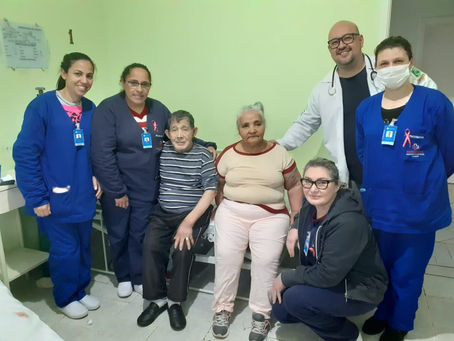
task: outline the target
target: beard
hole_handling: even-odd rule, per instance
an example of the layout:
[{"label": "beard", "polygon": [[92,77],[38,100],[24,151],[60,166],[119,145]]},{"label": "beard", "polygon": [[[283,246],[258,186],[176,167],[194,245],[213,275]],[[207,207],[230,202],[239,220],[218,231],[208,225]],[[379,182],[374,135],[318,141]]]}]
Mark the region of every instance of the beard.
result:
[{"label": "beard", "polygon": [[338,66],[347,66],[351,64],[355,61],[355,58],[353,54],[351,54],[351,49],[346,51],[345,50],[342,52],[350,52],[350,53],[347,57],[343,57],[339,55],[336,55],[336,57],[335,61]]}]

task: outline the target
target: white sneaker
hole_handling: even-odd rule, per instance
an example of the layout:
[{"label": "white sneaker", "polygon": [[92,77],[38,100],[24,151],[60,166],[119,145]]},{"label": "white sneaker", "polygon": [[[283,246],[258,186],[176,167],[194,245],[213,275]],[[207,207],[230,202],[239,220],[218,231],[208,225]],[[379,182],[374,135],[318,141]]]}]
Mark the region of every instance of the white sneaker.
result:
[{"label": "white sneaker", "polygon": [[140,285],[134,285],[133,287],[134,291],[138,293],[142,296],[143,296],[143,286],[142,284]]},{"label": "white sneaker", "polygon": [[121,282],[118,284],[117,293],[119,297],[123,298],[127,297],[131,295],[133,290],[132,285],[133,284],[129,281],[125,281],[127,282]]},{"label": "white sneaker", "polygon": [[59,309],[66,315],[66,316],[72,319],[79,319],[84,317],[88,315],[88,309],[82,304],[78,301],[73,301],[64,307]]},{"label": "white sneaker", "polygon": [[99,299],[93,296],[87,294],[80,300],[78,301],[81,303],[89,310],[95,310],[99,308],[100,307],[100,303]]}]

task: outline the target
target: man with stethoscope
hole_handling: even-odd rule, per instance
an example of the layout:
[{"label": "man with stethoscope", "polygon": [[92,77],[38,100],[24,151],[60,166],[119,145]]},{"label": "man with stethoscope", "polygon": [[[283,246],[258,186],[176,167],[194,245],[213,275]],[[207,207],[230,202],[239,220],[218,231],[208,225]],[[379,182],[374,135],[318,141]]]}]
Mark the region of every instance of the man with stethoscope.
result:
[{"label": "man with stethoscope", "polygon": [[[341,181],[347,183],[349,179],[355,181],[359,186],[362,182],[362,168],[356,154],[355,127],[355,117],[356,109],[360,102],[370,96],[384,90],[382,86],[374,82],[376,73],[374,69],[374,60],[362,52],[364,40],[355,23],[347,21],[339,21],[329,30],[328,47],[332,58],[336,64],[334,68],[313,90],[305,110],[292,125],[281,139],[276,141],[288,150],[292,150],[298,147],[303,143],[322,125],[325,145],[339,170]],[[410,83],[436,88],[436,84],[424,73],[414,67],[411,72]]]}]

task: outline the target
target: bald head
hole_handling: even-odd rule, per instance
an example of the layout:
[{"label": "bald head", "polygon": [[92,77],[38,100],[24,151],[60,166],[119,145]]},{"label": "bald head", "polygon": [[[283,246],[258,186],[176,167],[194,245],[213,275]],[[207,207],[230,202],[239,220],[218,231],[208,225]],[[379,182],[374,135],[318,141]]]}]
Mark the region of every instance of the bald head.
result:
[{"label": "bald head", "polygon": [[337,32],[339,32],[360,33],[356,24],[350,21],[343,20],[335,23],[332,27],[329,32],[328,39],[329,40],[337,37]]},{"label": "bald head", "polygon": [[363,37],[359,32],[357,25],[349,21],[339,21],[333,25],[329,32],[328,39],[328,49],[334,62],[335,62],[338,68],[339,77],[350,77],[355,75],[364,67],[364,58],[362,55]]}]

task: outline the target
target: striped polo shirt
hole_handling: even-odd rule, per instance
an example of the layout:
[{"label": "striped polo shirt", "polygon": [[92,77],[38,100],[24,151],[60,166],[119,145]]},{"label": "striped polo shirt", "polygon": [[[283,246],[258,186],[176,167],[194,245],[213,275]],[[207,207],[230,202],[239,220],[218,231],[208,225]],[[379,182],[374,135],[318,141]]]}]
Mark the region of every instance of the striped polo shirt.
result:
[{"label": "striped polo shirt", "polygon": [[190,151],[182,153],[176,152],[171,142],[167,141],[164,145],[160,159],[160,180],[159,203],[164,210],[179,213],[190,211],[194,208],[206,190],[216,190],[218,179],[213,159],[207,148],[195,143]]}]

